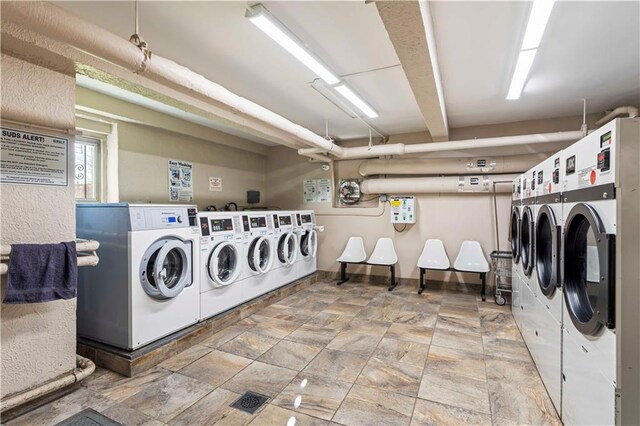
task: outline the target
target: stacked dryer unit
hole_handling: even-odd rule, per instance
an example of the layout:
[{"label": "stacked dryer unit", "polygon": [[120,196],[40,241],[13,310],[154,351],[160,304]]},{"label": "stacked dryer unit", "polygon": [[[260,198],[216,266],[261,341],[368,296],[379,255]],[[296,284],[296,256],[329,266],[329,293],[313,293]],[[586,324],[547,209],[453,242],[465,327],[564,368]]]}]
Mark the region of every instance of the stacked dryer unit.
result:
[{"label": "stacked dryer unit", "polygon": [[563,214],[561,189],[563,156],[562,150],[544,161],[535,168],[536,184],[536,194],[534,244],[534,263],[535,301],[530,318],[529,331],[525,336],[531,354],[536,364],[543,382],[558,413],[561,413],[561,349],[562,327],[562,297],[560,260]]},{"label": "stacked dryer unit", "polygon": [[536,172],[534,168],[522,175],[522,203],[520,219],[519,238],[520,245],[519,250],[521,278],[520,300],[521,312],[521,319],[520,330],[526,342],[529,336],[534,333],[532,325],[534,320],[536,304],[536,281],[534,269],[534,247],[536,210],[535,201],[535,187],[536,183],[535,176]]},{"label": "stacked dryer unit", "polygon": [[[520,328],[553,403],[559,411],[564,424],[640,424],[640,228],[640,118],[613,120],[563,151],[556,154],[525,175],[526,181],[523,187],[530,187],[534,170],[536,174],[536,218],[533,269],[535,281],[526,278],[520,294],[522,314]],[[527,246],[527,240],[521,236],[521,250]],[[529,296],[524,296],[532,283],[536,284]],[[532,296],[535,303],[531,308],[527,298]],[[519,231],[532,230],[523,223]],[[516,277],[519,270],[515,265],[514,270]]]},{"label": "stacked dryer unit", "polygon": [[523,287],[522,278],[522,268],[520,256],[520,228],[522,208],[522,180],[523,176],[519,176],[513,183],[512,190],[512,194],[511,213],[509,229],[509,238],[511,246],[512,258],[512,312],[517,325],[521,330],[522,318],[522,293]]}]

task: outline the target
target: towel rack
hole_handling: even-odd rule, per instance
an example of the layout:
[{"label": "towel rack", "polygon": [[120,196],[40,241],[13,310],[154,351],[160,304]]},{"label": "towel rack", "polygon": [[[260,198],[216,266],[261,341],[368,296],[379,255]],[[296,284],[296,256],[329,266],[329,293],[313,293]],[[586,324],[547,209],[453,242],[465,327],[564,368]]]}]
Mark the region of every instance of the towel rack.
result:
[{"label": "towel rack", "polygon": [[[96,252],[100,245],[99,241],[91,240],[76,240],[76,250],[78,255],[77,266],[95,266],[99,263],[99,258]],[[3,261],[7,260],[10,256],[11,250],[11,245],[2,245],[0,248],[0,256]],[[8,271],[8,265],[3,262],[0,266],[0,275],[5,275]]]}]

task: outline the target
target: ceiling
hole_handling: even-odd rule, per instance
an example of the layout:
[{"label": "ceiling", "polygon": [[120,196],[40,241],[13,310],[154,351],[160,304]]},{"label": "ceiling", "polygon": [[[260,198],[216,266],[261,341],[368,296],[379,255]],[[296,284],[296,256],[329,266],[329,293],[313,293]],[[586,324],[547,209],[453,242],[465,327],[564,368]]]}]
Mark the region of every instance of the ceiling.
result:
[{"label": "ceiling", "polygon": [[577,115],[582,113],[582,97],[587,99],[588,113],[596,113],[615,106],[640,104],[640,2],[590,1],[586,2],[556,1],[549,21],[522,95],[519,100],[511,101],[505,99],[526,26],[531,2],[431,2],[440,70],[450,127],[456,127]]},{"label": "ceiling", "polygon": [[[451,128],[494,123],[577,115],[582,112],[581,98],[587,98],[589,113],[626,104],[638,104],[640,97],[640,2],[556,2],[546,31],[521,98],[513,102],[505,99],[526,23],[530,2],[430,2],[441,78],[449,123]],[[364,123],[346,114],[311,87],[315,75],[267,37],[244,17],[245,1],[194,2],[176,1],[142,1],[140,5],[140,33],[154,52],[186,66],[234,92],[278,113],[323,136],[327,119],[330,135],[343,139],[367,136],[370,132]],[[359,1],[330,2],[320,1],[270,1],[262,3],[337,73],[380,114],[370,122],[388,135],[427,130],[424,121],[389,37],[374,5]],[[54,3],[127,39],[133,32],[133,2],[74,1]]]}]

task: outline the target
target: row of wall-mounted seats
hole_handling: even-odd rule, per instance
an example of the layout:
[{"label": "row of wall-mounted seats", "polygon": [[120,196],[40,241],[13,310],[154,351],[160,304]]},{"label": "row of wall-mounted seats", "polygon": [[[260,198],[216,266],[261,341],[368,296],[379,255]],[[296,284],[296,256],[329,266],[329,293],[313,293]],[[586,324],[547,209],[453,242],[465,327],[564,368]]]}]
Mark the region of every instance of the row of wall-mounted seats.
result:
[{"label": "row of wall-mounted seats", "polygon": [[[417,265],[420,270],[420,282],[418,294],[422,293],[425,288],[424,277],[427,270],[451,271],[475,273],[479,273],[482,280],[482,288],[481,293],[483,302],[485,300],[486,280],[486,274],[489,270],[489,266],[480,243],[476,241],[464,241],[452,268],[451,263],[441,240],[435,239],[428,239],[425,244],[422,252],[417,261]],[[398,258],[391,238],[379,238],[372,254],[367,258],[362,237],[350,237],[344,250],[337,260],[341,264],[340,275],[340,281],[336,284],[341,285],[349,280],[346,271],[348,264],[363,264],[389,266],[391,277],[390,292],[398,285],[395,278],[395,268]]]}]

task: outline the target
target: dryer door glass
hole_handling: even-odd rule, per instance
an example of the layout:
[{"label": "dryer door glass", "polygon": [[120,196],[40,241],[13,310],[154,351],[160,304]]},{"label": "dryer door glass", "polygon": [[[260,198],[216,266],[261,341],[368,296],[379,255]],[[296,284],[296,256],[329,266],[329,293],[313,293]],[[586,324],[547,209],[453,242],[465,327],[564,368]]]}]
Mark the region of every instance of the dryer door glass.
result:
[{"label": "dryer door glass", "polygon": [[262,273],[266,272],[271,268],[272,258],[271,248],[268,240],[264,237],[254,238],[249,247],[248,256],[248,262],[251,269],[256,272]]},{"label": "dryer door glass", "polygon": [[308,243],[308,249],[309,253],[312,257],[316,257],[318,243],[317,238],[317,233],[314,229],[309,232]]},{"label": "dryer door glass", "polygon": [[172,238],[155,241],[145,253],[141,267],[141,274],[140,278],[145,292],[154,298],[161,299],[173,298],[180,294],[184,288],[191,284],[191,243]]},{"label": "dryer door glass", "polygon": [[224,242],[220,244],[213,250],[209,260],[209,275],[215,282],[221,285],[227,285],[232,283],[236,279],[240,272],[239,254],[235,245],[229,242]]},{"label": "dryer door glass", "polygon": [[615,250],[614,235],[609,235],[605,233],[601,222],[596,212],[590,207],[584,204],[578,204],[571,211],[566,221],[564,248],[564,291],[566,307],[569,315],[576,328],[584,334],[595,335],[603,325],[614,329],[614,285],[613,272],[615,267],[613,261],[613,254]]},{"label": "dryer door glass", "polygon": [[310,248],[309,243],[310,235],[310,234],[311,233],[307,232],[302,235],[301,234],[300,243],[300,248],[301,254],[305,257],[309,256]]},{"label": "dryer door glass", "polygon": [[296,238],[295,234],[291,233],[285,233],[279,238],[278,245],[278,257],[281,263],[289,265],[294,263],[297,254],[296,247]]},{"label": "dryer door glass", "polygon": [[520,215],[518,207],[513,207],[510,222],[510,231],[509,238],[511,245],[512,256],[514,264],[520,261],[519,237]]},{"label": "dryer door glass", "polygon": [[533,267],[533,241],[534,237],[533,232],[533,219],[532,212],[530,207],[525,207],[522,216],[520,230],[520,254],[522,262],[522,266],[526,275],[530,277]]},{"label": "dryer door glass", "polygon": [[553,211],[546,205],[541,207],[536,220],[535,245],[536,272],[540,288],[543,294],[550,297],[554,292],[559,282],[558,278],[559,260],[558,250],[559,244],[559,229]]}]

